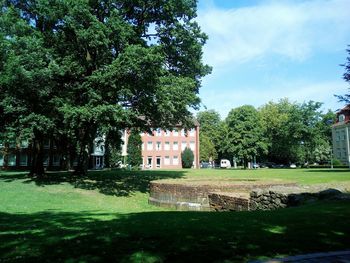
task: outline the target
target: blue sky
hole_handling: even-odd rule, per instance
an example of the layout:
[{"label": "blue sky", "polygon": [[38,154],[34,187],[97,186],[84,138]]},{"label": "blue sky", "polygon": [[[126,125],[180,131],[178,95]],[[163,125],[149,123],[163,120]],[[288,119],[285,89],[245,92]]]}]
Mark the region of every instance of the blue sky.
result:
[{"label": "blue sky", "polygon": [[350,42],[350,0],[316,0],[304,1],[298,0],[290,1],[218,0],[199,0],[197,20],[203,31],[210,37],[204,48],[204,62],[213,67],[213,72],[203,79],[200,95],[203,106],[200,110],[204,110],[204,105],[209,109],[216,109],[224,119],[231,109],[246,104],[258,107],[272,100],[276,102],[280,99],[287,97],[293,102],[302,102],[311,100],[323,102],[323,109],[337,110],[343,106],[333,95],[347,93],[350,86],[342,78],[345,69],[339,65],[345,63],[347,55],[346,49]]}]

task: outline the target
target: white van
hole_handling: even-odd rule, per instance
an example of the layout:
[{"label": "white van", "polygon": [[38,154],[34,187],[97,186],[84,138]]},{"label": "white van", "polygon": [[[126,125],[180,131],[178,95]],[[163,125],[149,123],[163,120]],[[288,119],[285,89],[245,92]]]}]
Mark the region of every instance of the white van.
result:
[{"label": "white van", "polygon": [[220,168],[230,168],[231,166],[231,165],[230,161],[226,159],[222,159],[220,162]]}]

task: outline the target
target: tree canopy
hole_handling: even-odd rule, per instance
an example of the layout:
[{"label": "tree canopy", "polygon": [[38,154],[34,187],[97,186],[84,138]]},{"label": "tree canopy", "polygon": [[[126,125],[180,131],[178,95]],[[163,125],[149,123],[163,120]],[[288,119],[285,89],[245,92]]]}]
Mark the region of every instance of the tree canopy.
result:
[{"label": "tree canopy", "polygon": [[244,166],[246,167],[248,161],[252,161],[255,156],[267,153],[267,142],[264,136],[264,128],[257,110],[253,106],[245,105],[234,109],[230,111],[226,119],[227,129],[228,132],[226,140],[226,152],[230,154],[233,157],[239,158],[244,160]]},{"label": "tree canopy", "polygon": [[214,159],[226,158],[232,160],[234,157],[237,161],[246,165],[248,161],[253,161],[255,156],[257,162],[273,162],[279,164],[286,164],[295,163],[300,164],[316,162],[321,163],[329,162],[330,159],[332,134],[331,129],[331,125],[335,120],[336,114],[330,110],[324,113],[320,110],[322,103],[312,101],[301,103],[291,102],[287,99],[282,99],[277,102],[269,102],[257,109],[252,106],[244,106],[232,109],[225,120],[220,120],[220,116],[213,110],[201,112],[197,115],[198,119],[201,124],[200,142],[201,160],[205,161],[209,160],[210,156],[218,156]]},{"label": "tree canopy", "polygon": [[163,128],[172,127],[181,120],[184,124],[191,121],[189,107],[196,108],[200,102],[198,95],[202,77],[210,72],[210,67],[202,63],[202,48],[207,38],[195,21],[196,13],[196,1],[180,0],[131,0],[93,0],[89,1],[81,0],[72,1],[68,0],[8,0],[1,1],[0,18],[0,111],[2,115],[1,125],[2,131],[7,137],[13,134],[18,138],[29,138],[34,145],[35,152],[32,164],[32,174],[42,174],[42,144],[44,137],[58,141],[63,151],[67,156],[76,157],[78,161],[78,173],[84,173],[87,165],[87,154],[93,140],[98,135],[118,135],[117,130],[128,127],[146,127],[150,125]]}]

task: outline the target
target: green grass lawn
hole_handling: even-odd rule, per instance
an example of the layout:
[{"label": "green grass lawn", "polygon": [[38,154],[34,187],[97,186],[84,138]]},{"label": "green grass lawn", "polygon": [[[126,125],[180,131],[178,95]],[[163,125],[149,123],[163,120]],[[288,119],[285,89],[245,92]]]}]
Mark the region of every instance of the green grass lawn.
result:
[{"label": "green grass lawn", "polygon": [[272,211],[214,213],[216,212],[179,212],[149,205],[147,201],[149,181],[158,179],[197,180],[224,180],[254,178],[289,180],[304,184],[325,183],[346,185],[350,183],[350,170],[296,170],[272,169],[248,171],[222,170],[206,170],[149,171],[135,172],[114,171],[92,172],[85,178],[73,177],[67,173],[51,174],[45,180],[36,180],[28,178],[25,173],[0,172],[0,262],[163,262],[240,262],[253,259],[316,252],[350,249],[350,201],[338,201],[308,204],[304,206]]}]

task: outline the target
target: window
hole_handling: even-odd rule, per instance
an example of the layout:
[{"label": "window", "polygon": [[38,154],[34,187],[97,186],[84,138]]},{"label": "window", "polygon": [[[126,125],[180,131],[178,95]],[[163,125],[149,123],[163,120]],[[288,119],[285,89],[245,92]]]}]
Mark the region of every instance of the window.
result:
[{"label": "window", "polygon": [[170,136],[170,131],[168,130],[165,131],[165,136],[168,137]]},{"label": "window", "polygon": [[343,114],[339,115],[338,119],[339,117],[339,122],[344,122],[345,120],[345,116],[346,115]]},{"label": "window", "polygon": [[60,164],[60,156],[56,154],[53,156],[52,165],[55,166],[59,166]]},{"label": "window", "polygon": [[156,150],[159,151],[161,150],[161,142],[157,141],[156,144]]},{"label": "window", "polygon": [[16,166],[16,155],[14,154],[9,154],[8,157],[8,166]]},{"label": "window", "polygon": [[178,136],[178,129],[174,129],[173,132],[173,136]]},{"label": "window", "polygon": [[43,166],[48,166],[49,162],[49,155],[45,155],[43,159]]},{"label": "window", "polygon": [[147,150],[153,150],[153,141],[152,143],[151,141],[147,143]]},{"label": "window", "polygon": [[161,136],[161,130],[162,129],[158,128],[156,130],[156,136]]},{"label": "window", "polygon": [[178,142],[173,142],[173,150],[178,150]]},{"label": "window", "polygon": [[185,136],[185,130],[183,129],[181,129],[181,136]]},{"label": "window", "polygon": [[27,166],[28,164],[28,158],[27,154],[25,154],[21,153],[20,156],[20,166]]},{"label": "window", "polygon": [[4,164],[4,155],[0,153],[0,166],[3,166]]},{"label": "window", "polygon": [[165,156],[164,159],[164,165],[170,165],[170,157],[169,156]]},{"label": "window", "polygon": [[156,168],[160,168],[161,166],[161,158],[162,157],[158,156],[156,158]]},{"label": "window", "polygon": [[152,156],[148,156],[147,159],[147,168],[152,168]]},{"label": "window", "polygon": [[173,156],[173,165],[178,165],[179,163],[178,156]]},{"label": "window", "polygon": [[49,139],[45,139],[44,142],[44,149],[49,149],[50,147],[50,140]]},{"label": "window", "polygon": [[196,142],[192,141],[190,143],[190,149],[193,151],[195,151],[195,143]]},{"label": "window", "polygon": [[143,141],[141,145],[142,151],[144,151],[145,147]]},{"label": "window", "polygon": [[165,150],[170,150],[170,142],[165,142],[164,149]]},{"label": "window", "polygon": [[345,140],[345,130],[341,130],[340,134],[339,138],[340,136],[340,140]]},{"label": "window", "polygon": [[190,131],[190,136],[193,137],[195,136],[195,130],[193,127]]},{"label": "window", "polygon": [[185,149],[187,145],[186,141],[182,141],[181,148],[182,151],[185,150]]}]

